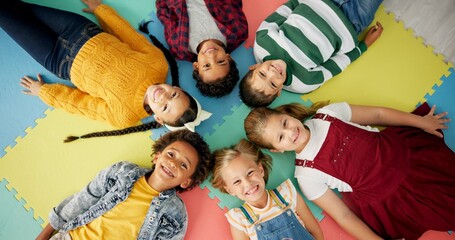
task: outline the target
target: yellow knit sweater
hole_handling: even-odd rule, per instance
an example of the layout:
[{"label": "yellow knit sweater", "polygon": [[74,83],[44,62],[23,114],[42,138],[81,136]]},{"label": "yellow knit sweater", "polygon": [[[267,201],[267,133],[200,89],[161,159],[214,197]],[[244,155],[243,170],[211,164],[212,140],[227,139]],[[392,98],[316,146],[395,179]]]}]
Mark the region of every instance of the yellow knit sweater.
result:
[{"label": "yellow knit sweater", "polygon": [[72,88],[62,84],[46,84],[41,87],[39,96],[45,103],[56,108],[61,108],[69,112],[85,115],[93,119],[106,121],[116,127],[126,127],[136,125],[138,121],[147,116],[143,106],[144,95],[149,86],[158,83],[164,83],[167,75],[168,65],[163,53],[145,37],[137,31],[113,9],[106,5],[99,5],[94,12],[104,31],[87,41],[80,50],[73,63],[70,73],[71,82],[77,87]]}]

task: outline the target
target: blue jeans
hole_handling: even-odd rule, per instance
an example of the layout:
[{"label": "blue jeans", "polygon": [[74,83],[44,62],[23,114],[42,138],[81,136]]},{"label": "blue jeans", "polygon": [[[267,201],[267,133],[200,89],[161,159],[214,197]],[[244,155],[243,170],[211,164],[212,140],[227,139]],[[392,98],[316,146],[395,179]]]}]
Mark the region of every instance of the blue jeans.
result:
[{"label": "blue jeans", "polygon": [[0,25],[3,30],[39,63],[44,67],[59,77],[65,79],[70,79],[70,71],[73,61],[81,47],[91,38],[102,31],[97,25],[88,19],[80,15],[74,13],[42,6],[27,3],[17,0],[0,0]]},{"label": "blue jeans", "polygon": [[357,33],[360,34],[364,29],[368,27],[373,20],[376,12],[379,6],[383,0],[332,0],[343,12],[346,15],[353,25]]}]

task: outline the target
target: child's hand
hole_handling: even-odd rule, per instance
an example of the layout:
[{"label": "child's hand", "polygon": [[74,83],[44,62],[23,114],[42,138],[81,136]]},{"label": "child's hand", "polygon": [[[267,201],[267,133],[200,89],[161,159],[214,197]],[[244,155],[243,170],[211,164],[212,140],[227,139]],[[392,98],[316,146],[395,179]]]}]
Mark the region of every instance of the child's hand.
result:
[{"label": "child's hand", "polygon": [[379,38],[382,33],[383,29],[382,24],[381,26],[380,22],[376,22],[376,24],[369,29],[364,39],[365,44],[369,47]]},{"label": "child's hand", "polygon": [[452,120],[444,117],[449,113],[445,112],[441,113],[434,115],[434,114],[436,107],[434,104],[433,106],[428,114],[422,117],[423,121],[422,128],[420,129],[424,130],[424,131],[442,138],[443,136],[444,135],[440,132],[436,130],[440,129],[447,129],[447,126],[444,124]]},{"label": "child's hand", "polygon": [[37,77],[38,81],[37,81],[32,78],[28,76],[24,76],[21,80],[20,85],[27,89],[22,91],[25,94],[29,95],[38,96],[39,94],[40,89],[42,85],[46,84],[43,80],[40,74],[38,74]]},{"label": "child's hand", "polygon": [[93,13],[96,8],[97,7],[102,4],[102,0],[81,0],[83,3],[87,5],[87,8],[85,8],[84,7],[83,12],[92,13]]}]

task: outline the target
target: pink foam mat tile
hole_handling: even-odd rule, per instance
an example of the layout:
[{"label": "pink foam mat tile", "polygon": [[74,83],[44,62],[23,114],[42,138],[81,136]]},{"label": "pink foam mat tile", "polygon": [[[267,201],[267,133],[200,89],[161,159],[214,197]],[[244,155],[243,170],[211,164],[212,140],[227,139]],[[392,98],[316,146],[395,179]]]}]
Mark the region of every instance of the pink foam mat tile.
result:
[{"label": "pink foam mat tile", "polygon": [[185,203],[187,209],[189,221],[188,229],[186,234],[185,239],[190,240],[202,240],[225,239],[231,239],[229,224],[224,215],[227,211],[227,207],[222,209],[218,206],[218,198],[211,199],[208,195],[210,191],[206,188],[202,189],[199,186],[189,191],[181,193],[180,196]]}]

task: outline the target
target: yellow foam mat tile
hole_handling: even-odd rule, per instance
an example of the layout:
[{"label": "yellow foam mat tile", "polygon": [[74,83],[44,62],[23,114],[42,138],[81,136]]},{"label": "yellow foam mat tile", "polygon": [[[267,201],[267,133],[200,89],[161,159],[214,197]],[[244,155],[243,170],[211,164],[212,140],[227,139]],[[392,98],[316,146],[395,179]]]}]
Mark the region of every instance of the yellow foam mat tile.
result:
[{"label": "yellow foam mat tile", "polygon": [[422,40],[413,36],[412,30],[406,30],[402,22],[396,22],[393,15],[387,13],[382,5],[376,14],[376,18],[374,22],[379,21],[383,25],[384,30],[380,38],[358,59],[346,68],[344,72],[325,83],[322,87],[301,97],[305,100],[309,100],[313,102],[329,100],[333,102],[346,101],[352,104],[374,105],[392,107],[411,112],[419,102],[425,102],[424,97],[426,93],[432,94],[434,84],[441,85],[441,76],[448,73],[449,65],[444,63],[442,55],[435,55],[432,48],[424,45]]},{"label": "yellow foam mat tile", "polygon": [[35,218],[42,217],[47,223],[47,217],[50,210],[68,196],[80,190],[102,169],[116,162],[125,160],[133,162],[145,167],[151,167],[151,147],[153,142],[150,138],[150,131],[117,137],[107,137],[91,139],[84,139],[65,144],[61,142],[69,135],[79,135],[95,131],[113,129],[109,125],[86,118],[82,116],[72,115],[60,110],[46,111],[46,117],[37,121],[37,125],[32,129],[27,129],[28,134],[13,148],[8,150],[7,154],[0,160],[0,176],[7,179],[18,192],[17,198],[24,198],[27,202],[25,209],[34,208]]}]

